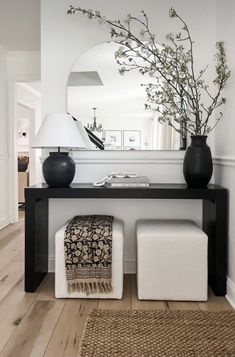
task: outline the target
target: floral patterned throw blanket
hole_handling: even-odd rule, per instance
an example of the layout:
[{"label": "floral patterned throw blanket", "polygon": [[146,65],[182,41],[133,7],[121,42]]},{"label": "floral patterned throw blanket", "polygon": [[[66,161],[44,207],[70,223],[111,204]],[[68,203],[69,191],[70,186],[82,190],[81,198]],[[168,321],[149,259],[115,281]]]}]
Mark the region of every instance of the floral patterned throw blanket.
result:
[{"label": "floral patterned throw blanket", "polygon": [[69,291],[85,292],[87,294],[98,293],[108,293],[112,291],[112,237],[113,217],[105,215],[81,215],[79,216],[75,216],[68,224],[65,230],[64,247],[65,245],[65,259],[66,277]]}]

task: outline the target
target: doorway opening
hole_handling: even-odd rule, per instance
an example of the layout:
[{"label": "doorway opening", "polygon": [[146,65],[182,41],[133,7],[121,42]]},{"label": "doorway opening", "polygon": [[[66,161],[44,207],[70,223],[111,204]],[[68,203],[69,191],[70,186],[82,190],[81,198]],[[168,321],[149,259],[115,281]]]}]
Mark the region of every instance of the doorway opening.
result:
[{"label": "doorway opening", "polygon": [[32,149],[32,145],[37,131],[41,122],[41,104],[40,81],[34,81],[32,82],[17,82],[15,89],[15,107],[14,114],[16,146],[15,144],[16,173],[15,182],[16,186],[15,205],[16,211],[18,208],[18,219],[24,219],[24,214],[25,197],[24,192],[26,187],[41,182],[41,163],[40,165],[41,150]]}]

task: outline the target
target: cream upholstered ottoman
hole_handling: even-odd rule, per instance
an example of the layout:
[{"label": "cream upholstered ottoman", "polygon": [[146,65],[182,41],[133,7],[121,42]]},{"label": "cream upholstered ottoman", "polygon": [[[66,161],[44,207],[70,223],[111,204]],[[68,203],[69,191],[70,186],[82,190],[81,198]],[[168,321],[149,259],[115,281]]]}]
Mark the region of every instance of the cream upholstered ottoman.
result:
[{"label": "cream upholstered ottoman", "polygon": [[138,299],[155,300],[186,300],[203,301],[207,300],[207,253],[208,237],[194,222],[187,220],[139,220],[136,225],[137,243],[137,275]]},{"label": "cream upholstered ottoman", "polygon": [[64,237],[65,229],[67,224],[58,231],[55,236],[55,253],[56,257],[55,266],[55,298],[94,298],[117,299],[121,299],[123,294],[123,250],[124,230],[123,221],[114,218],[113,222],[112,243],[112,285],[113,289],[112,293],[97,293],[89,295],[79,292],[68,292],[67,288],[67,284],[65,271],[64,250]]}]

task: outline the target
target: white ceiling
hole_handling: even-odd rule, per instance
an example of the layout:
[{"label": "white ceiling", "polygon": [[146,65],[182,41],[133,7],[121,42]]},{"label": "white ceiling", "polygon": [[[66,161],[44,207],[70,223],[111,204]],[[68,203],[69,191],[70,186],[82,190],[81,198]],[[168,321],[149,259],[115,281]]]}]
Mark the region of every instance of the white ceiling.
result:
[{"label": "white ceiling", "polygon": [[0,44],[7,48],[9,50],[40,50],[40,0],[0,0]]}]

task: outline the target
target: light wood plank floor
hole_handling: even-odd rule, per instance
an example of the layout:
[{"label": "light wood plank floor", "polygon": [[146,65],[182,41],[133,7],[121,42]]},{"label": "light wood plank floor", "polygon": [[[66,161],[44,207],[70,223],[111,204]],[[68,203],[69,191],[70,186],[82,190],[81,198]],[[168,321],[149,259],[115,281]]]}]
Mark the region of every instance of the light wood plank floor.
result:
[{"label": "light wood plank floor", "polygon": [[183,310],[187,309],[194,310],[221,311],[233,309],[224,297],[215,297],[210,290],[208,303],[158,301],[141,301],[137,299],[135,275],[126,275],[124,285],[124,296],[122,300],[92,300],[54,299],[54,274],[49,274],[36,293],[25,293],[23,289],[23,244],[24,228],[23,213],[19,223],[6,227],[0,231],[0,357],[76,357],[84,322],[88,313],[92,308],[107,309],[138,309]]}]

